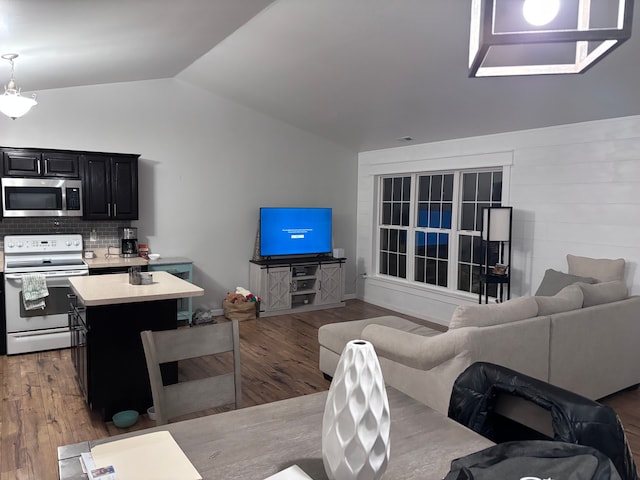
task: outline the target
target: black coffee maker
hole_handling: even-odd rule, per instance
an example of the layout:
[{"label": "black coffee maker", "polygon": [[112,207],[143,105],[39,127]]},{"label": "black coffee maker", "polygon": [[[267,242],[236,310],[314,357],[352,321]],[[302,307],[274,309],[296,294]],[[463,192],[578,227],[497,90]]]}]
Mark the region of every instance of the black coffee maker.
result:
[{"label": "black coffee maker", "polygon": [[122,229],[121,240],[121,257],[138,257],[138,251],[137,228],[133,227],[125,227]]}]

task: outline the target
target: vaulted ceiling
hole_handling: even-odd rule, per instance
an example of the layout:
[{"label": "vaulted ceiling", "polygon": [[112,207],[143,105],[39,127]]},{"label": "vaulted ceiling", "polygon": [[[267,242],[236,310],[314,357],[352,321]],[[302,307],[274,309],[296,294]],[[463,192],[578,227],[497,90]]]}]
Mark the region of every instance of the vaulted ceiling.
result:
[{"label": "vaulted ceiling", "polygon": [[[0,0],[0,53],[20,53],[15,65],[16,80],[26,93],[54,88],[175,77],[358,151],[555,125],[639,114],[640,38],[637,34],[585,74],[535,77],[469,78],[467,70],[471,0],[182,0],[178,2],[167,0]],[[5,83],[9,75],[9,62],[0,61],[0,82]],[[635,8],[635,26],[640,29],[640,8]],[[411,142],[397,140],[407,136],[414,138]]]}]

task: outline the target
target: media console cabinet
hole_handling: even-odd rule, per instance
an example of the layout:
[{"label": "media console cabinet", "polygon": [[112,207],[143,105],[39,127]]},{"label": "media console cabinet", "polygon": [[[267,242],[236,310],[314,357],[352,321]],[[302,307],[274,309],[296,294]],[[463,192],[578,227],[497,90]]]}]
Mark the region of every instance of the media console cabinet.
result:
[{"label": "media console cabinet", "polygon": [[250,291],[261,298],[260,309],[260,316],[268,316],[298,312],[324,309],[344,306],[345,276],[345,258],[323,257],[311,258],[254,260],[250,261]]}]

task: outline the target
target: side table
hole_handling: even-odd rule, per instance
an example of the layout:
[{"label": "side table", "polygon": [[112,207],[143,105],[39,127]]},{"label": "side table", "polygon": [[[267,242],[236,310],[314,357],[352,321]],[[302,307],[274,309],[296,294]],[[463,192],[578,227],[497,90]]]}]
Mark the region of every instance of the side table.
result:
[{"label": "side table", "polygon": [[[508,274],[499,275],[490,273],[480,273],[479,298],[479,303],[483,304],[483,290],[485,299],[484,303],[488,303],[489,296],[487,291],[486,286],[492,284],[497,284],[498,291],[497,300],[501,303],[510,298],[510,275]],[[506,289],[506,295],[504,294]]]}]

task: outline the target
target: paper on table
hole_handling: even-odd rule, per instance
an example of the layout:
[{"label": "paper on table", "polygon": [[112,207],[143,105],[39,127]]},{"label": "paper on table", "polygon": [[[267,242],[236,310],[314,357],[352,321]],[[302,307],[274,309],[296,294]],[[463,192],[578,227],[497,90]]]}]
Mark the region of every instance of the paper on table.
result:
[{"label": "paper on table", "polygon": [[90,449],[97,466],[113,465],[119,480],[174,480],[178,478],[182,480],[203,480],[200,475],[168,431],[158,431],[98,445]]},{"label": "paper on table", "polygon": [[312,480],[298,465],[294,465],[290,467],[275,474],[271,476],[266,478],[265,480]]},{"label": "paper on table", "polygon": [[81,466],[84,473],[87,473],[96,468],[95,463],[92,456],[90,452],[82,452],[81,455]]}]

